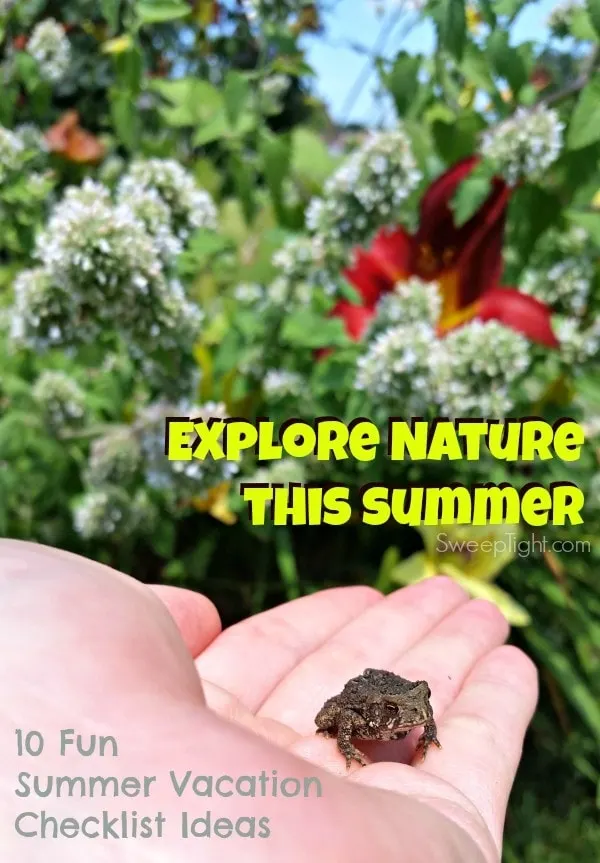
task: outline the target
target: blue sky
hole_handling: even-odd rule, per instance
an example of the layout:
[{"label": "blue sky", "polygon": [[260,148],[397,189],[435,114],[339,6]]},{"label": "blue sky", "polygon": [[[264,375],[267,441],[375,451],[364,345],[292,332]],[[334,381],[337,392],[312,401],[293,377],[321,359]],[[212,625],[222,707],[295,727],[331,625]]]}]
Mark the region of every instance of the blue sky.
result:
[{"label": "blue sky", "polygon": [[[334,11],[325,17],[326,35],[306,38],[307,60],[316,72],[315,88],[319,96],[325,100],[334,119],[339,122],[357,122],[368,125],[375,125],[382,120],[382,115],[389,117],[390,109],[380,105],[374,95],[376,75],[372,75],[348,112],[348,97],[368,58],[346,46],[350,43],[356,43],[371,51],[376,41],[384,20],[388,21],[400,0],[385,0],[385,18],[378,17],[374,0],[338,0]],[[427,22],[417,24],[403,40],[402,31],[417,17],[404,13],[396,29],[389,34],[387,48],[380,53],[391,57],[401,49],[414,53],[430,53],[434,44],[433,33]],[[540,39],[545,33],[545,23],[551,9],[557,4],[557,0],[540,0],[525,7],[514,24],[513,40],[518,42],[533,38]]]}]

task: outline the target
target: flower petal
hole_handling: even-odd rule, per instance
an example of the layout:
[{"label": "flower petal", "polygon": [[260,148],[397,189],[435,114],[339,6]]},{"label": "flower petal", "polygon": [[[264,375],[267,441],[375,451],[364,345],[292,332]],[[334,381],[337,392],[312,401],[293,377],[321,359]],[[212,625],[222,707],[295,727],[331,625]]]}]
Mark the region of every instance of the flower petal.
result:
[{"label": "flower petal", "polygon": [[359,292],[366,306],[373,307],[382,295],[393,289],[394,283],[381,268],[370,252],[358,248],[355,252],[355,260],[353,266],[344,270],[343,275]]},{"label": "flower petal", "polygon": [[484,294],[478,305],[478,318],[483,321],[496,320],[521,333],[533,341],[555,349],[560,346],[557,338],[552,329],[551,322],[551,309],[535,297],[522,293],[513,288],[503,287],[495,287]]},{"label": "flower petal", "polygon": [[470,233],[458,242],[463,244],[457,265],[460,270],[460,306],[467,306],[476,301],[488,290],[500,284],[504,266],[503,251],[506,215],[512,189],[501,180],[494,180],[491,194],[475,216],[463,227],[468,228]]},{"label": "flower petal", "polygon": [[432,182],[422,197],[420,205],[420,223],[421,227],[434,224],[446,218],[451,214],[449,203],[461,182],[471,173],[480,160],[479,156],[471,156],[458,162]]},{"label": "flower petal", "polygon": [[371,319],[375,313],[373,309],[362,306],[352,304],[346,300],[341,300],[334,308],[332,312],[332,316],[341,318],[345,325],[346,331],[350,337],[356,341],[361,339]]},{"label": "flower petal", "polygon": [[[421,216],[419,229],[415,238],[418,248],[431,250],[430,257],[437,262],[437,273],[432,270],[428,275],[432,278],[438,278],[439,272],[449,267],[458,268],[460,273],[458,296],[458,309],[468,306],[477,300],[484,292],[500,283],[503,268],[502,249],[504,238],[506,213],[512,189],[500,178],[494,178],[491,192],[479,209],[463,226],[456,227],[450,203],[460,183],[467,178],[479,162],[479,157],[473,156],[459,162],[435,180],[423,196],[420,209]],[[414,269],[419,270],[418,257]]]},{"label": "flower petal", "polygon": [[386,274],[390,281],[394,284],[410,275],[411,261],[414,254],[414,238],[401,227],[391,229],[383,229],[379,231],[374,240],[370,250],[370,256],[377,264],[382,272]]},{"label": "flower petal", "polygon": [[510,595],[496,585],[470,578],[466,576],[456,568],[448,564],[440,572],[450,577],[468,592],[474,598],[483,599],[494,604],[504,615],[507,620],[512,626],[519,627],[527,626],[532,622],[529,612]]}]

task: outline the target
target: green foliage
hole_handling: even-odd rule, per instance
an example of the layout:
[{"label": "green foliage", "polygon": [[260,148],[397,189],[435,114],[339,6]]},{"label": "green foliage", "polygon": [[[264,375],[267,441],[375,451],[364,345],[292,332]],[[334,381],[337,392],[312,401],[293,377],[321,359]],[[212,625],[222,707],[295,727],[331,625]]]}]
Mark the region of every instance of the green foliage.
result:
[{"label": "green foliage", "polygon": [[600,119],[600,74],[594,77],[581,92],[572,116],[569,128],[568,143],[569,148],[573,150],[580,150],[600,140],[600,133],[599,129]]}]

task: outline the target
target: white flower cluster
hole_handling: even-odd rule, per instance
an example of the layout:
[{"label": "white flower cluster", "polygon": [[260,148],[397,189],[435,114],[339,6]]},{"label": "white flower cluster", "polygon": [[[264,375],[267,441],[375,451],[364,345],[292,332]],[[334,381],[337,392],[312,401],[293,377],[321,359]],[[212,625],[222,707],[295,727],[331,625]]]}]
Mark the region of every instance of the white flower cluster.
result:
[{"label": "white flower cluster", "polygon": [[556,111],[543,107],[533,109],[519,108],[514,115],[497,126],[482,135],[481,153],[496,164],[498,170],[510,185],[515,185],[522,176],[533,181],[539,179],[549,166],[553,164],[560,154],[563,144],[564,125],[560,120]]},{"label": "white flower cluster", "polygon": [[505,418],[514,406],[514,384],[525,375],[531,364],[530,343],[524,336],[496,321],[483,322],[476,320],[451,332],[439,342],[438,348],[432,352],[430,364],[432,378],[437,392],[436,401],[442,414],[453,418],[472,415],[501,419]]},{"label": "white flower cluster", "polygon": [[532,295],[551,306],[554,311],[578,317],[585,313],[591,290],[592,281],[594,277],[594,268],[590,259],[582,258],[568,258],[554,264],[546,271],[531,270],[525,273],[521,286],[523,292]]},{"label": "white flower cluster", "polygon": [[85,418],[86,408],[85,393],[74,380],[62,371],[45,370],[40,374],[32,388],[32,397],[42,410],[45,420],[55,430],[60,430],[78,424]]},{"label": "white flower cluster", "polygon": [[577,257],[581,255],[590,253],[595,254],[593,244],[590,244],[590,237],[587,231],[581,226],[571,226],[565,230],[550,229],[545,236],[546,246],[551,252],[558,253],[561,257],[566,256]]},{"label": "white flower cluster", "polygon": [[233,290],[233,296],[238,303],[245,305],[255,305],[261,303],[265,297],[265,290],[260,284],[254,283],[239,283]]},{"label": "white flower cluster", "polygon": [[137,198],[142,191],[153,189],[169,209],[171,233],[184,243],[196,229],[202,228],[213,230],[217,228],[217,211],[213,200],[209,193],[199,187],[190,173],[177,160],[152,158],[135,160],[121,180],[117,192],[117,200],[128,205],[130,197]]},{"label": "white flower cluster", "polygon": [[353,153],[342,164],[325,183],[323,199],[314,199],[308,207],[306,220],[309,231],[326,237],[328,241],[338,242],[344,246],[367,242],[379,227],[398,222],[402,206],[423,177],[418,169],[411,142],[403,127],[392,131],[374,133]]},{"label": "white flower cluster", "polygon": [[15,130],[15,133],[21,140],[25,148],[29,150],[38,151],[45,153],[49,152],[49,147],[42,131],[39,127],[31,123],[20,124]]},{"label": "white flower cluster", "polygon": [[551,11],[547,19],[547,25],[552,34],[559,38],[563,38],[568,36],[574,13],[583,8],[583,4],[582,0],[563,0],[563,2],[558,3]]},{"label": "white flower cluster", "polygon": [[3,183],[10,174],[16,171],[21,167],[25,149],[24,143],[20,135],[15,132],[0,126],[0,184]]},{"label": "white flower cluster", "polygon": [[92,487],[115,486],[126,487],[130,485],[135,478],[141,465],[141,450],[139,442],[130,426],[117,426],[108,433],[93,442],[85,474],[86,483]]},{"label": "white flower cluster", "polygon": [[54,84],[60,82],[68,71],[71,61],[71,46],[63,26],[53,18],[48,18],[38,23],[35,27],[30,38],[27,43],[26,50],[37,62],[41,76],[47,81]]},{"label": "white flower cluster", "polygon": [[41,267],[22,273],[16,281],[13,326],[13,338],[34,347],[81,344],[95,341],[105,332],[116,333],[125,339],[132,356],[150,357],[161,350],[172,351],[174,343],[187,351],[200,328],[201,311],[187,301],[180,283],[167,277],[157,245],[143,223],[128,206],[122,203],[114,204],[106,187],[87,178],[82,187],[70,187],[53,212],[45,230],[38,239],[37,252]]},{"label": "white flower cluster", "polygon": [[268,300],[276,305],[283,304],[296,303],[303,305],[310,303],[314,290],[318,291],[329,297],[334,296],[338,290],[338,279],[332,273],[331,263],[327,257],[327,244],[321,236],[308,237],[300,236],[288,239],[274,255],[272,263],[279,273],[267,290]]},{"label": "white flower cluster", "polygon": [[73,519],[75,530],[85,540],[109,539],[122,541],[131,537],[142,530],[150,532],[156,520],[156,510],[147,494],[144,490],[140,490],[132,496],[118,486],[106,486],[101,488],[88,490],[77,502],[74,508]]},{"label": "white flower cluster", "polygon": [[558,319],[553,322],[555,332],[560,344],[561,359],[568,365],[582,364],[592,359],[600,357],[600,317],[586,327],[582,327],[580,321],[575,318],[564,317]]},{"label": "white flower cluster", "polygon": [[198,407],[189,404],[171,405],[164,403],[155,403],[144,409],[134,425],[135,431],[140,443],[146,482],[152,488],[167,495],[177,501],[186,501],[194,497],[201,497],[219,484],[231,480],[239,471],[239,464],[224,459],[218,460],[211,458],[206,460],[194,459],[187,461],[169,461],[164,454],[166,418],[171,416],[188,417],[197,421],[213,418],[222,419],[227,417],[225,404],[210,402]]},{"label": "white flower cluster", "polygon": [[167,263],[178,256],[184,247],[180,239],[173,234],[171,226],[171,210],[155,188],[148,188],[140,187],[131,189],[126,195],[120,194],[119,199],[144,225],[148,234],[152,237],[162,259]]},{"label": "white flower cluster", "polygon": [[283,107],[283,98],[288,90],[290,85],[290,79],[288,75],[276,73],[265,78],[260,82],[259,89],[259,97],[261,109],[264,114],[270,115],[279,113]]},{"label": "white flower cluster", "polygon": [[466,416],[504,417],[514,404],[512,386],[527,370],[530,364],[529,342],[518,333],[494,321],[484,323],[476,320],[453,331],[441,339],[437,337],[434,326],[425,319],[392,325],[374,337],[357,363],[356,388],[366,393],[373,403],[393,412],[409,415],[424,415],[434,407],[438,414],[452,418]]},{"label": "white flower cluster", "polygon": [[370,343],[365,354],[357,360],[356,389],[364,391],[374,403],[391,407],[395,405],[402,408],[403,413],[417,416],[422,414],[426,406],[432,403],[434,397],[430,369],[431,354],[435,346],[435,334],[431,326],[424,322],[392,326],[377,335]]},{"label": "white flower cluster", "polygon": [[306,381],[301,375],[292,371],[271,369],[267,372],[263,381],[263,390],[266,398],[273,401],[280,400],[290,397],[297,397],[301,396],[306,387]]},{"label": "white flower cluster", "polygon": [[437,325],[442,307],[442,297],[437,282],[424,282],[417,277],[412,277],[396,284],[392,292],[383,296],[379,301],[377,305],[376,315],[370,324],[369,333],[373,335],[393,326],[400,325],[409,325],[413,323],[426,323],[433,327]]},{"label": "white flower cluster", "polygon": [[[39,348],[43,348],[60,345],[63,341],[68,343],[83,333],[77,329],[76,307],[68,292],[63,288],[53,283],[44,268],[38,267],[20,272],[13,285],[14,303],[12,311],[10,331],[11,340],[17,345],[26,344]],[[93,337],[96,330],[85,335]]]}]

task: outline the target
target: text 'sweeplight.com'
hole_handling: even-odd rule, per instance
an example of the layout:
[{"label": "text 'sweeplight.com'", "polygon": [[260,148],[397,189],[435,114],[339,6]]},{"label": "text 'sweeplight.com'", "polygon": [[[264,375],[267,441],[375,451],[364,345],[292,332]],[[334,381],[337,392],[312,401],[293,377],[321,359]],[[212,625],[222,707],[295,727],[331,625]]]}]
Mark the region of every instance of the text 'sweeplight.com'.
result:
[{"label": "text 'sweeplight.com'", "polygon": [[[165,432],[165,454],[170,461],[238,461],[251,450],[260,462],[314,457],[319,461],[374,461],[381,450],[390,461],[478,461],[484,453],[499,461],[524,463],[554,459],[569,462],[578,461],[586,437],[579,423],[565,417],[553,424],[535,417],[504,421],[478,419],[448,420],[442,417],[431,422],[390,417],[383,438],[376,424],[365,418],[357,418],[348,423],[334,417],[321,417],[309,422],[293,418],[278,427],[266,418],[253,422],[243,419],[168,417]],[[451,524],[493,525],[525,523],[533,527],[583,523],[584,494],[573,482],[556,482],[545,486],[532,482],[517,488],[507,483],[465,486],[459,483],[438,487],[413,486],[391,487],[371,483],[358,489],[360,521],[373,527],[393,521],[407,526]],[[262,526],[269,520],[276,525],[343,525],[352,519],[351,487],[340,485],[242,483],[239,490],[249,507],[251,523]]]}]

